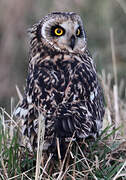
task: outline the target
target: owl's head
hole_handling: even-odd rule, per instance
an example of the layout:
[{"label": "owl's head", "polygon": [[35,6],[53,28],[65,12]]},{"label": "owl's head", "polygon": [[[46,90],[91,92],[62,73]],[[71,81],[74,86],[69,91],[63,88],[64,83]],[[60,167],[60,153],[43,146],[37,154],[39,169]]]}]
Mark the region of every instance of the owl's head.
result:
[{"label": "owl's head", "polygon": [[37,33],[36,38],[37,36],[39,43],[40,41],[49,48],[51,47],[52,48],[59,51],[78,52],[84,52],[84,51],[86,47],[86,37],[82,21],[80,17],[80,16],[75,13],[71,12],[53,12],[55,13],[51,13],[46,16],[38,23],[36,27],[37,27],[36,31]]}]

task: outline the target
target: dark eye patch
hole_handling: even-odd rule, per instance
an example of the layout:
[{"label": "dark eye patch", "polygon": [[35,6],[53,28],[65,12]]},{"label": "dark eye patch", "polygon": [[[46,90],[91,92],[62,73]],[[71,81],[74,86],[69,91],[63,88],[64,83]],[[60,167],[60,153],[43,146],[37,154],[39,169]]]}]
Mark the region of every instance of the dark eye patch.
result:
[{"label": "dark eye patch", "polygon": [[[56,26],[52,26],[51,29],[51,36],[56,37],[57,37],[61,36],[65,34],[65,29],[62,27],[58,25],[54,25]],[[58,29],[57,32],[59,31],[59,33],[62,29],[62,34],[61,35],[57,35],[55,32],[56,29]]]}]

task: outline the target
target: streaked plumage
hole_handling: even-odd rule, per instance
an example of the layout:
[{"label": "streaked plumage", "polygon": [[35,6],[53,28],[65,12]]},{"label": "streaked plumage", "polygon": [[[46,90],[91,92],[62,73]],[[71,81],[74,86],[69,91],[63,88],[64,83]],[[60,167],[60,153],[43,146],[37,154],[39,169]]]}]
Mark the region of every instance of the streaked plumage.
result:
[{"label": "streaked plumage", "polygon": [[37,146],[38,114],[38,110],[45,118],[45,149],[47,149],[55,144],[56,137],[59,137],[61,145],[65,142],[65,138],[73,137],[72,136],[75,131],[75,138],[85,138],[89,136],[97,137],[100,132],[102,125],[102,121],[104,113],[103,96],[101,88],[99,84],[93,60],[88,51],[85,33],[81,18],[74,13],[62,13],[58,12],[49,14],[45,17],[37,24],[36,24],[29,30],[30,38],[30,56],[27,82],[23,101],[16,110],[17,115],[24,119],[24,134],[28,136],[33,147]]}]

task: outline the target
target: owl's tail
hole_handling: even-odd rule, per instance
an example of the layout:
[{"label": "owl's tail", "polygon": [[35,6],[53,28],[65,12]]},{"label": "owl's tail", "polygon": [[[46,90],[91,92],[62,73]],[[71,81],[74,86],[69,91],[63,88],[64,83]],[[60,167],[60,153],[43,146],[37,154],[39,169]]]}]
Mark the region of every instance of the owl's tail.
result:
[{"label": "owl's tail", "polygon": [[53,158],[56,160],[61,159],[59,160],[63,160],[67,151],[68,147],[68,144],[65,140],[65,138],[58,138],[54,137],[52,142],[50,146],[48,148],[48,153],[49,153],[53,154]]}]

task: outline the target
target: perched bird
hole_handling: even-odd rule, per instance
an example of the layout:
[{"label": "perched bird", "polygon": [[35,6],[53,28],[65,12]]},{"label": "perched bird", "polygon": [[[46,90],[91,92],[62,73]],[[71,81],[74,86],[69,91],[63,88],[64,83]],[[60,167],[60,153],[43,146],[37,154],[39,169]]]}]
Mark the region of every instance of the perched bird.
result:
[{"label": "perched bird", "polygon": [[97,137],[100,133],[104,114],[103,95],[102,90],[99,84],[93,59],[90,54],[87,47],[87,41],[85,31],[80,16],[72,12],[53,12],[43,18],[28,31],[30,35],[30,52],[28,73],[25,92],[23,101],[20,104],[16,111],[16,115],[24,119],[24,134],[28,136],[31,144],[34,149],[37,145],[38,117],[39,112],[45,117],[45,124],[44,147],[46,150],[50,149],[53,151],[56,145],[56,138],[59,137],[60,146],[63,146],[66,140],[74,135],[74,139],[84,139],[90,136]]}]

